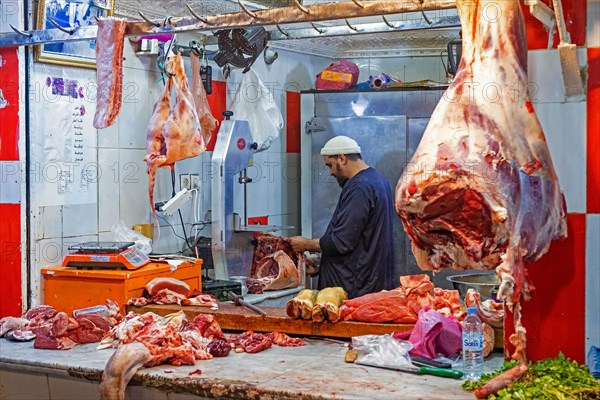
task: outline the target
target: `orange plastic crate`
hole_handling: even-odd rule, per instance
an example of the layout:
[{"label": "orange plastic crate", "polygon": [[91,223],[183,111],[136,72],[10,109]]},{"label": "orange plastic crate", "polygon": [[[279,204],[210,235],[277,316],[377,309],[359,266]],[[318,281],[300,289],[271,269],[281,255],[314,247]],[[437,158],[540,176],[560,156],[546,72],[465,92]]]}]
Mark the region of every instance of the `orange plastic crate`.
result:
[{"label": "orange plastic crate", "polygon": [[129,298],[141,297],[147,283],[156,277],[172,277],[186,282],[192,290],[196,289],[200,291],[202,287],[201,274],[202,259],[198,259],[194,262],[183,262],[172,272],[170,265],[165,262],[151,263],[136,270],[86,270],[62,267],[52,267],[42,269],[44,284],[44,303],[64,312],[71,316],[73,310],[104,304],[107,299],[114,301],[121,306],[121,312],[125,313],[125,304]]}]

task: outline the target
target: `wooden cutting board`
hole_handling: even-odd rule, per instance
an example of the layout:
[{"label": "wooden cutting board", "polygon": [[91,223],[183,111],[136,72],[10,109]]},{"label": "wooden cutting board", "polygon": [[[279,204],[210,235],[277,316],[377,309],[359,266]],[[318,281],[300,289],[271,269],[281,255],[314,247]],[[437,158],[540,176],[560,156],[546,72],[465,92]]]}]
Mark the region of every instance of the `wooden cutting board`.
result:
[{"label": "wooden cutting board", "polygon": [[296,320],[288,318],[283,308],[259,307],[268,314],[264,317],[246,308],[229,303],[219,303],[219,310],[214,311],[205,307],[169,305],[149,305],[141,307],[128,306],[126,310],[141,313],[151,311],[162,316],[183,310],[190,321],[200,313],[208,313],[214,315],[222,329],[240,331],[253,330],[259,332],[271,332],[275,331],[295,335],[346,338],[368,334],[385,334],[395,332],[403,332],[413,330],[414,324],[399,324],[369,323],[349,321],[342,321],[335,323],[326,322],[318,323],[308,320]]},{"label": "wooden cutting board", "polygon": [[[318,323],[308,320],[296,320],[288,318],[283,308],[259,307],[268,314],[264,317],[246,308],[229,303],[219,303],[219,310],[211,310],[205,307],[169,305],[149,305],[141,307],[128,306],[126,310],[138,313],[153,312],[162,316],[183,310],[190,321],[196,316],[201,313],[213,314],[223,330],[245,331],[252,330],[259,332],[271,332],[275,331],[293,335],[300,335],[326,337],[347,338],[369,334],[387,334],[395,332],[405,332],[413,329],[414,324],[372,323],[349,321],[342,321],[335,323],[324,322]],[[503,329],[495,329],[495,348],[503,348]]]}]

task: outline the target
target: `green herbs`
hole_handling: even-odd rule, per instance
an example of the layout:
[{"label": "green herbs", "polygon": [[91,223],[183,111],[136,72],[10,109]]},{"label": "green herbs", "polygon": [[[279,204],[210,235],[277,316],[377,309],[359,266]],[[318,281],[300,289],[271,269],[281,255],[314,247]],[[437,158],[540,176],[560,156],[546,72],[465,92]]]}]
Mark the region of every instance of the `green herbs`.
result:
[{"label": "green herbs", "polygon": [[[500,391],[495,395],[489,396],[489,400],[528,399],[570,400],[574,399],[589,400],[596,399],[600,400],[600,380],[593,379],[586,366],[581,366],[576,362],[567,358],[561,353],[555,358],[543,360],[530,365],[528,372],[524,375],[513,385]],[[482,386],[492,378],[506,370],[516,366],[516,361],[506,362],[500,370],[492,374],[484,374],[479,381],[465,381],[462,386],[464,390],[474,390]]]}]

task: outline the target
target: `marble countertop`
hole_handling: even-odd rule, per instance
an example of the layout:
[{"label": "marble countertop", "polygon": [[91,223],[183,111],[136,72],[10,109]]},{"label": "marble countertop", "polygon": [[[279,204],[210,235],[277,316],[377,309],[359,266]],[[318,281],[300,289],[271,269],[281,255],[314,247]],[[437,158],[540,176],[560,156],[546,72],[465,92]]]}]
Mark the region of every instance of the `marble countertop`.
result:
[{"label": "marble countertop", "polygon": [[[167,365],[140,369],[129,384],[156,388],[164,392],[190,393],[209,398],[264,399],[394,399],[474,399],[473,395],[461,389],[462,380],[399,372],[344,363],[346,347],[342,344],[321,340],[308,340],[306,347],[283,347],[275,346],[263,352],[252,354],[231,352],[228,357],[197,361],[194,366],[176,366]],[[106,363],[114,351],[113,349],[95,350],[96,344],[80,345],[68,351],[33,349],[33,342],[19,343],[0,339],[0,366],[2,370],[16,370],[25,372],[64,375],[99,382]],[[502,356],[499,352],[486,361],[486,370],[496,369],[502,362]],[[199,369],[201,374],[188,375]]]}]

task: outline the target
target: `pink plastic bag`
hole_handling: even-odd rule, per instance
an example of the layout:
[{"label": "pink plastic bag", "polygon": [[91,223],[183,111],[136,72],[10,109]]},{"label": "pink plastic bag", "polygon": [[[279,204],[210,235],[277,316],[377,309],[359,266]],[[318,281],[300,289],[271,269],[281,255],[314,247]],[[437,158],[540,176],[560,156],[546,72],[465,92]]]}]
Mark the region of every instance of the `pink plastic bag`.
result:
[{"label": "pink plastic bag", "polygon": [[462,329],[460,323],[453,317],[449,318],[444,316],[435,310],[428,307],[425,307],[419,311],[418,320],[409,337],[408,341],[413,344],[413,349],[409,351],[411,355],[418,355],[434,359],[439,354],[449,357],[460,352],[462,345]]},{"label": "pink plastic bag", "polygon": [[317,75],[316,85],[316,89],[321,90],[343,90],[353,88],[357,83],[359,75],[359,69],[357,65],[347,60],[342,60],[337,63],[332,64]]}]

